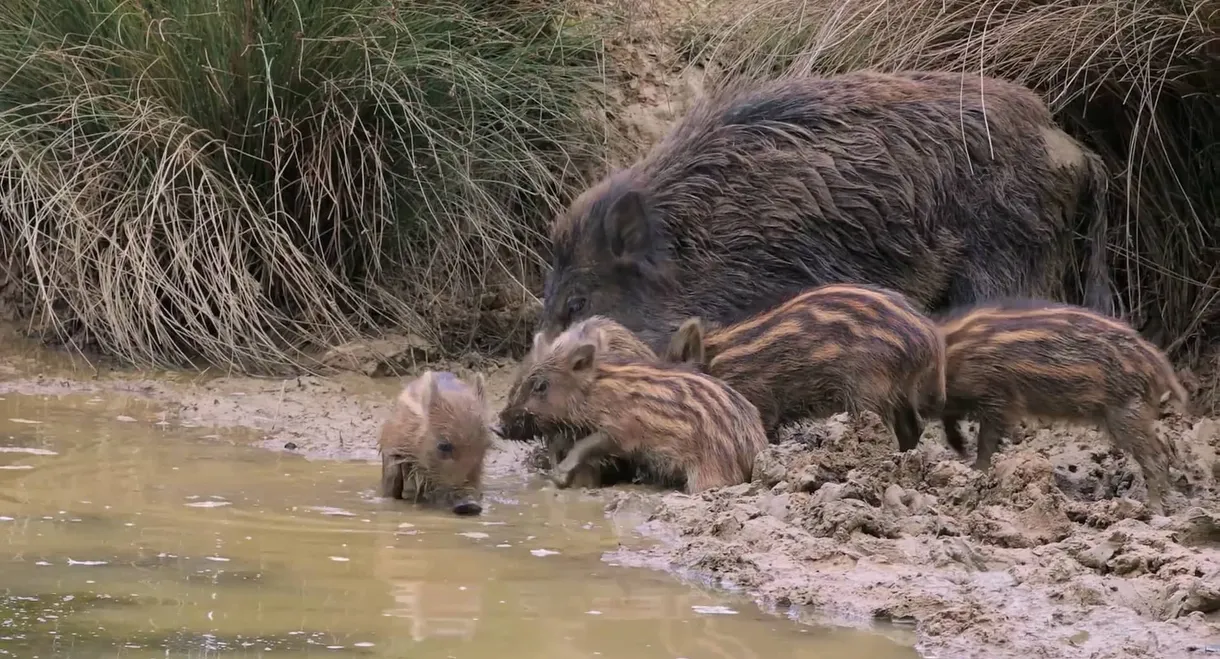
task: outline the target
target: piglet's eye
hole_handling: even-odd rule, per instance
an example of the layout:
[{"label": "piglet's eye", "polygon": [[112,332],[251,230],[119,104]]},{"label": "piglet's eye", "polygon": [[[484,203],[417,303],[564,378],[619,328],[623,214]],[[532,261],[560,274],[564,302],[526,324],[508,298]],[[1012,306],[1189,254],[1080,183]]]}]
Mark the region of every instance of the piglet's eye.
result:
[{"label": "piglet's eye", "polygon": [[442,456],[452,456],[454,449],[454,445],[450,442],[446,440],[441,440],[437,445],[437,449]]}]

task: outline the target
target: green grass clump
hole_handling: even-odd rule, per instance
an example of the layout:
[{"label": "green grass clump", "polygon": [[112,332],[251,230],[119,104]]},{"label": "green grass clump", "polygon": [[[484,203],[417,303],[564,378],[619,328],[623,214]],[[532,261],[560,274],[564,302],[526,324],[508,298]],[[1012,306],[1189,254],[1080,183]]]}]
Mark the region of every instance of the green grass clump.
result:
[{"label": "green grass clump", "polygon": [[8,0],[0,6],[0,244],[37,325],[67,339],[86,340],[130,363],[176,365],[201,360],[241,371],[307,365],[309,349],[351,339],[378,327],[395,326],[450,348],[507,338],[514,327],[494,310],[517,306],[528,296],[524,281],[537,276],[546,223],[579,184],[583,167],[600,156],[600,128],[581,108],[601,90],[601,52],[598,40],[570,23],[562,4],[449,0]]},{"label": "green grass clump", "polygon": [[744,9],[722,2],[721,11],[708,11],[688,33],[686,51],[695,62],[718,64],[728,76],[767,76],[779,73],[838,73],[867,67],[881,70],[934,69],[990,75],[1023,83],[1041,92],[1063,127],[1102,154],[1114,175],[1110,246],[1111,264],[1133,322],[1179,357],[1188,357],[1201,346],[1220,338],[1220,1],[1202,0],[767,0]]}]

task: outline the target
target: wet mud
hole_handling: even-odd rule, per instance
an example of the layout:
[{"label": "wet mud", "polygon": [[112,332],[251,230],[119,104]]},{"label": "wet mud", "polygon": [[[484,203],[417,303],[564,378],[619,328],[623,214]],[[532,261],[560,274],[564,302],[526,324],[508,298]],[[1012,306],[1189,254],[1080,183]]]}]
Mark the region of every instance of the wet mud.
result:
[{"label": "wet mud", "polygon": [[[1004,446],[987,473],[975,471],[946,447],[939,424],[930,424],[918,449],[903,455],[875,415],[804,422],[784,429],[784,441],[758,457],[752,483],[693,496],[614,487],[590,493],[604,501],[610,524],[629,524],[658,541],[648,548],[622,548],[606,557],[618,564],[648,567],[750,593],[778,614],[815,615],[819,621],[867,628],[878,621],[910,626],[923,656],[1013,658],[1194,657],[1220,650],[1220,515],[1215,476],[1220,429],[1217,418],[1167,417],[1157,429],[1173,439],[1180,460],[1165,517],[1150,516],[1141,503],[1147,494],[1137,465],[1092,428],[1027,423],[1017,431],[1022,443]],[[175,422],[190,426],[247,428],[255,445],[317,459],[376,461],[376,431],[401,379],[354,376],[268,380],[245,378],[149,378],[115,372],[87,380],[70,373],[32,375],[28,364],[0,371],[0,393],[49,394],[112,391],[158,400]],[[536,486],[541,480],[529,444],[500,442],[488,458],[488,477],[518,476]],[[484,368],[492,401],[499,405],[513,373],[511,363]],[[369,464],[370,488],[379,472]]]}]

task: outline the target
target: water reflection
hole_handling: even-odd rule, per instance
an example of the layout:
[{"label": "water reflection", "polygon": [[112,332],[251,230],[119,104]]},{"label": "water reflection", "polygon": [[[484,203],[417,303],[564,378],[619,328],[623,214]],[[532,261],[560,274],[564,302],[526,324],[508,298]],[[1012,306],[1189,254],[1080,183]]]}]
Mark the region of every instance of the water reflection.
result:
[{"label": "water reflection", "polygon": [[492,483],[489,510],[473,520],[372,498],[377,464],[307,461],[297,456],[251,449],[216,431],[168,426],[157,409],[138,401],[85,396],[59,398],[7,396],[0,400],[0,518],[0,657],[336,657],[619,657],[635,659],[687,657],[915,657],[913,652],[874,635],[816,630],[761,613],[746,602],[685,587],[658,573],[623,569],[602,562],[599,557],[625,537],[603,513],[603,502],[576,492],[524,491],[519,483]]}]

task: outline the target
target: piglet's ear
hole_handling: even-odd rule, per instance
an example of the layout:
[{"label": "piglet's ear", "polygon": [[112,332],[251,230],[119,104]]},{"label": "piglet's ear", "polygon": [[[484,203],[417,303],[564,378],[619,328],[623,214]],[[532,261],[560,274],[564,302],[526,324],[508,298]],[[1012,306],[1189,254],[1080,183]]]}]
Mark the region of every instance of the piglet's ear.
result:
[{"label": "piglet's ear", "polygon": [[607,249],[614,258],[647,257],[657,249],[655,228],[649,214],[648,200],[643,192],[636,190],[627,190],[610,200],[604,214],[603,235]]},{"label": "piglet's ear", "polygon": [[569,358],[569,365],[572,371],[578,373],[588,371],[594,366],[596,354],[596,344],[590,341],[585,341],[576,346],[573,350]]},{"label": "piglet's ear", "polygon": [[432,381],[434,375],[431,370],[427,370],[419,376],[416,382],[412,383],[412,387],[417,393],[417,399],[422,407],[428,407],[433,392]]},{"label": "piglet's ear", "polygon": [[438,374],[432,372],[428,381],[428,386],[426,387],[427,395],[425,403],[425,407],[428,408],[433,404],[440,400],[439,388],[440,386]]},{"label": "piglet's ear", "polygon": [[541,354],[541,351],[546,347],[547,341],[544,331],[535,332],[533,339],[532,352],[536,355]]},{"label": "piglet's ear", "polygon": [[704,330],[700,318],[690,318],[682,323],[672,336],[664,357],[668,362],[702,365],[705,359],[704,336]]},{"label": "piglet's ear", "polygon": [[484,375],[481,373],[475,373],[474,378],[474,390],[477,397],[481,402],[486,403],[487,398],[486,395],[486,381]]},{"label": "piglet's ear", "polygon": [[419,406],[419,412],[426,421],[432,403],[437,397],[436,379],[434,371],[426,371],[414,382],[409,387],[415,391],[415,398]]}]

